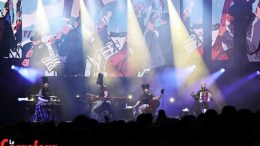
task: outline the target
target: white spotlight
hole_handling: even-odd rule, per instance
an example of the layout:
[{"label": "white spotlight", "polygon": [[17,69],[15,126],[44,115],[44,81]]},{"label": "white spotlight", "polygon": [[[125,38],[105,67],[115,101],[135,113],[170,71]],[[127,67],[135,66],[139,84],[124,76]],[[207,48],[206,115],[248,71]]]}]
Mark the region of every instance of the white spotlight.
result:
[{"label": "white spotlight", "polygon": [[78,94],[77,93],[75,97],[77,98],[80,98],[80,95]]},{"label": "white spotlight", "polygon": [[128,95],[128,99],[132,99],[132,95]]},{"label": "white spotlight", "polygon": [[256,72],[258,76],[259,74],[260,76],[260,71],[259,70]]},{"label": "white spotlight", "polygon": [[12,64],[11,69],[15,69],[15,66],[13,65]]},{"label": "white spotlight", "polygon": [[175,101],[176,100],[172,97],[169,99],[170,103],[174,103]]},{"label": "white spotlight", "polygon": [[196,67],[196,65],[192,65],[192,68],[195,69]]},{"label": "white spotlight", "polygon": [[225,69],[223,68],[219,70],[221,71],[219,72],[224,73],[225,71]]}]

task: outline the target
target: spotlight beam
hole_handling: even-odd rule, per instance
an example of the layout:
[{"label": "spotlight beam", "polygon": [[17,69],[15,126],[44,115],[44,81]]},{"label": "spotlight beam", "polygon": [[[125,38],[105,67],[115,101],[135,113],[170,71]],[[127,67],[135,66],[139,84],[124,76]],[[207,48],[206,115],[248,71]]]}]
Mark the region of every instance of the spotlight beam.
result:
[{"label": "spotlight beam", "polygon": [[45,10],[43,4],[43,0],[38,0],[38,2],[36,14],[36,20],[37,24],[36,22],[37,26],[36,24],[37,28],[36,26],[36,32],[41,33],[39,34],[44,35],[48,34],[48,33],[50,30],[48,18],[47,18]]},{"label": "spotlight beam", "polygon": [[[133,54],[130,58],[128,62],[128,68],[132,70],[137,71],[138,69],[138,65],[142,67],[149,66],[149,64],[151,61],[150,54],[146,45],[144,37],[138,22],[137,19],[134,9],[132,5],[131,0],[127,0],[127,8],[128,18],[127,34],[127,38],[128,48],[133,51],[129,51],[130,55]],[[139,62],[137,66],[136,62]]]}]

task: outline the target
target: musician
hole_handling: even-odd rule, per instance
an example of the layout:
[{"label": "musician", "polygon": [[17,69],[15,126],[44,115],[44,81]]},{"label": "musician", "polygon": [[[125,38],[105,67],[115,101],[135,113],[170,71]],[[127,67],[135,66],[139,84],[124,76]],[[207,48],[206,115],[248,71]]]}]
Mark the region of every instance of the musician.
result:
[{"label": "musician", "polygon": [[50,83],[47,82],[43,83],[42,87],[39,91],[38,95],[39,95],[38,99],[41,101],[46,101],[50,100],[51,90],[50,92],[49,84]]},{"label": "musician", "polygon": [[150,93],[149,86],[149,84],[144,84],[142,85],[143,93],[139,98],[139,99],[135,105],[134,104],[133,108],[137,108],[135,107],[139,106],[137,112],[139,114],[145,113],[145,111],[148,107],[149,108],[150,105],[149,104],[151,100],[159,100],[159,97],[157,97]]},{"label": "musician", "polygon": [[[106,86],[104,85],[103,80],[103,74],[99,73],[98,76],[98,78],[96,82],[98,88],[97,91],[97,95],[98,100],[94,106],[93,109],[92,114],[97,114],[96,117],[99,120],[104,120],[105,116],[108,116],[111,120],[113,116],[113,113],[111,107],[111,101],[109,99],[109,92]],[[96,113],[93,113],[94,112]]]},{"label": "musician", "polygon": [[37,96],[38,98],[35,109],[35,112],[33,116],[33,122],[45,122],[51,120],[54,116],[50,109],[50,106],[48,106],[49,100],[50,102],[50,98],[51,92],[49,87],[48,78],[46,77],[42,77],[42,83],[43,81],[42,87],[39,91],[39,92]]},{"label": "musician", "polygon": [[195,101],[194,108],[193,106],[194,112],[194,114],[197,115],[201,113],[207,112],[206,111],[209,107],[209,103],[212,99],[212,95],[209,89],[206,88],[206,84],[205,82],[201,82],[201,88],[196,94],[193,92],[191,93],[192,97],[194,97]]}]

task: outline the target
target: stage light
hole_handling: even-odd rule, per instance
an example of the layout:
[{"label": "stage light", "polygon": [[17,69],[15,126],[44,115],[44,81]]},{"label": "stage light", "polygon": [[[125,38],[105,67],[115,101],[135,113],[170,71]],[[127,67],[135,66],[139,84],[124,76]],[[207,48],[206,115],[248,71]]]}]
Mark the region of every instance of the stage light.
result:
[{"label": "stage light", "polygon": [[[136,72],[139,70],[140,64],[135,63],[137,62],[142,62],[142,64],[149,64],[151,61],[150,53],[148,48],[142,31],[139,25],[139,23],[136,16],[134,8],[132,4],[131,0],[127,0],[127,42],[128,48],[131,48],[131,51],[128,52],[131,54],[128,58],[128,69],[133,70],[131,71]],[[144,74],[139,74],[139,76],[142,76]],[[132,55],[135,54],[137,55]],[[143,55],[138,55],[141,54]]]},{"label": "stage light", "polygon": [[258,74],[256,75],[260,75],[260,71],[255,72]]},{"label": "stage light", "polygon": [[196,65],[192,65],[192,68],[195,69],[196,67]]},{"label": "stage light", "polygon": [[77,93],[75,97],[77,98],[80,98],[80,95],[78,94]]},{"label": "stage light", "polygon": [[176,100],[172,97],[169,99],[170,103],[174,103],[175,101]]},{"label": "stage light", "polygon": [[181,112],[189,112],[189,108],[185,108],[181,110],[183,111]]},{"label": "stage light", "polygon": [[224,73],[225,71],[225,69],[223,68],[219,70],[221,71],[219,72]]},{"label": "stage light", "polygon": [[30,75],[28,69],[22,68],[19,70],[19,73],[24,77],[29,77]]},{"label": "stage light", "polygon": [[39,33],[40,35],[44,35],[48,34],[48,33],[50,30],[49,22],[48,19],[45,9],[43,2],[43,0],[38,0],[37,6],[36,17],[35,16],[36,20],[35,20],[37,24],[36,26],[38,27],[35,28],[38,34]]},{"label": "stage light", "polygon": [[24,78],[31,82],[31,83],[35,83],[37,80],[39,78],[43,75],[41,70],[37,70],[32,68],[25,68],[17,66],[12,65],[11,68],[12,69],[16,71],[18,73]]},{"label": "stage light", "polygon": [[181,18],[172,1],[171,0],[167,0],[168,6],[170,26],[171,40],[173,48],[173,58],[174,64],[177,69],[182,67],[185,66],[192,65],[191,68],[195,69],[196,66],[196,70],[197,71],[190,75],[185,81],[182,86],[180,86],[178,90],[179,90],[180,94],[186,94],[186,86],[187,88],[190,86],[200,79],[209,74],[209,71],[201,55],[197,46],[188,47],[190,43],[188,42],[191,41],[193,45],[194,41],[190,35],[189,34]]},{"label": "stage light", "polygon": [[130,99],[132,99],[132,95],[128,95],[128,99],[132,100]]}]

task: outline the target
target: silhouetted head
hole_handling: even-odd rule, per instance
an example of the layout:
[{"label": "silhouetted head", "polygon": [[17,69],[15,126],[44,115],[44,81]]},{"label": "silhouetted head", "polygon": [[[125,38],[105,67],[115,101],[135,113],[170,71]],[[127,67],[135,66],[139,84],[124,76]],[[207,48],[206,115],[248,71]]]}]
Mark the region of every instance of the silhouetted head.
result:
[{"label": "silhouetted head", "polygon": [[103,84],[103,78],[104,76],[101,72],[100,74],[99,72],[98,77],[96,81],[96,83],[98,86],[102,86]]},{"label": "silhouetted head", "polygon": [[158,114],[158,118],[166,118],[166,114],[164,110],[159,110]]},{"label": "silhouetted head", "polygon": [[149,84],[142,84],[142,88],[144,93],[148,93],[149,91]]}]

